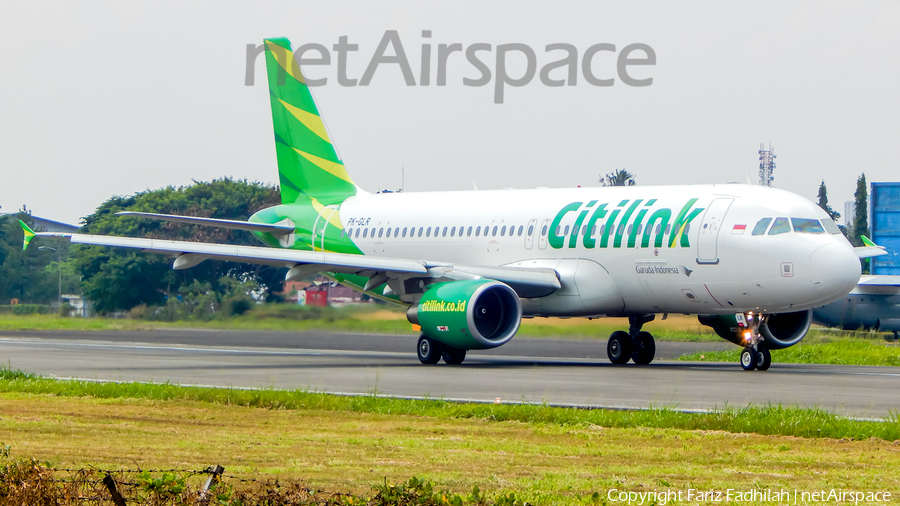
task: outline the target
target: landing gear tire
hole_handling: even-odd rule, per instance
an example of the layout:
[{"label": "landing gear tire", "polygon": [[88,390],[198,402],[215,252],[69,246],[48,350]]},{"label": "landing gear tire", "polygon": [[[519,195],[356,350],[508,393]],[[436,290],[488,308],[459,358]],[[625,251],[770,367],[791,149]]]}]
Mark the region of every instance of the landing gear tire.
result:
[{"label": "landing gear tire", "polygon": [[627,332],[621,331],[616,331],[611,334],[608,342],[607,351],[609,360],[614,364],[626,364],[632,357],[632,341],[630,336]]},{"label": "landing gear tire", "polygon": [[424,335],[421,335],[418,341],[417,348],[417,354],[421,363],[431,365],[436,364],[440,361],[444,347],[442,344]]},{"label": "landing gear tire", "polygon": [[752,371],[757,367],[759,356],[758,352],[753,348],[748,346],[744,348],[741,354],[740,359],[742,368],[747,371]]},{"label": "landing gear tire", "polygon": [[651,363],[655,355],[655,341],[652,335],[648,332],[641,331],[633,342],[634,346],[631,357],[634,363],[640,365],[646,365]]},{"label": "landing gear tire", "polygon": [[758,348],[757,353],[758,356],[756,364],[756,369],[760,371],[764,371],[768,370],[771,365],[771,354],[769,350],[765,347],[760,345]]},{"label": "landing gear tire", "polygon": [[457,365],[462,363],[465,359],[467,350],[464,349],[454,348],[448,346],[444,348],[444,349],[441,355],[444,362],[449,365]]}]

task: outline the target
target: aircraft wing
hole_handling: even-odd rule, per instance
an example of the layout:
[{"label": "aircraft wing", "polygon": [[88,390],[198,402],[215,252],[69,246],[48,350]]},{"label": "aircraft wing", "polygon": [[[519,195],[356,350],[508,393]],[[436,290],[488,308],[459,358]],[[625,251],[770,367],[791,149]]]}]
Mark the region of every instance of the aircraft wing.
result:
[{"label": "aircraft wing", "polygon": [[857,286],[851,293],[870,294],[883,294],[887,295],[894,294],[900,294],[900,275],[862,275]]},{"label": "aircraft wing", "polygon": [[209,259],[292,268],[297,275],[288,277],[300,277],[318,272],[331,272],[363,275],[371,280],[366,286],[367,290],[385,282],[391,277],[418,277],[449,280],[486,278],[507,283],[523,297],[546,295],[561,287],[555,270],[543,268],[461,266],[442,262],[378,257],[319,251],[305,251],[264,247],[230,245],[154,239],[50,232],[33,232],[26,224],[19,222],[25,232],[24,248],[36,237],[57,237],[68,238],[71,243],[136,249],[146,252],[174,256],[173,269],[186,269]]},{"label": "aircraft wing", "polygon": [[139,212],[122,211],[115,214],[122,216],[132,216],[172,222],[198,225],[215,226],[223,228],[252,231],[270,233],[277,236],[293,233],[295,229],[292,225],[286,225],[255,223],[243,221],[184,216]]}]

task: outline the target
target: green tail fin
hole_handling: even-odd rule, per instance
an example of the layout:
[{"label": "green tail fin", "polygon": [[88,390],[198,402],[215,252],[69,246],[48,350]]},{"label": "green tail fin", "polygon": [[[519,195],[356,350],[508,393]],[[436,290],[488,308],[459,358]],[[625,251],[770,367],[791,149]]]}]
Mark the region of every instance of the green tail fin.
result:
[{"label": "green tail fin", "polygon": [[294,203],[304,195],[314,199],[324,205],[338,203],[357,193],[357,189],[338,156],[301,71],[295,61],[289,40],[285,38],[265,39],[266,63],[274,127],[277,160],[280,179],[282,203],[287,204]]},{"label": "green tail fin", "polygon": [[19,220],[20,227],[22,228],[24,234],[23,245],[23,251],[26,250],[31,241],[36,235],[34,231],[25,223],[21,220]]},{"label": "green tail fin", "polygon": [[876,246],[878,246],[866,236],[865,235],[861,235],[860,237],[865,246],[869,247]]}]

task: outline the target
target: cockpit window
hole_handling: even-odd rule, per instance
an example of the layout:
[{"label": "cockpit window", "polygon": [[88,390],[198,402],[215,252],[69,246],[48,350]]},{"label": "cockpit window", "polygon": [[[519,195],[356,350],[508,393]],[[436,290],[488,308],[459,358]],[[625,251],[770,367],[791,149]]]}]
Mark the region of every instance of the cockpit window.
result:
[{"label": "cockpit window", "polygon": [[764,235],[766,230],[771,222],[773,218],[768,217],[762,219],[757,223],[752,232],[752,236]]},{"label": "cockpit window", "polygon": [[779,217],[774,220],[773,227],[769,230],[768,235],[776,235],[791,232],[791,227],[788,218],[783,217]]},{"label": "cockpit window", "polygon": [[825,230],[830,234],[836,235],[841,233],[840,229],[837,226],[832,219],[829,218],[820,220]]},{"label": "cockpit window", "polygon": [[794,231],[800,233],[815,233],[819,234],[826,232],[818,220],[814,219],[795,218],[791,218],[791,223],[792,221]]}]

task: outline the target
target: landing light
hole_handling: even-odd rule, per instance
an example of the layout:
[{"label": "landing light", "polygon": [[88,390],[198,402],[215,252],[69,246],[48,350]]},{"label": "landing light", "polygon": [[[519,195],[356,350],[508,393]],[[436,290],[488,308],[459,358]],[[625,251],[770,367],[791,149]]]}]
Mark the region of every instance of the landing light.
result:
[{"label": "landing light", "polygon": [[752,337],[752,335],[750,331],[749,330],[744,332],[744,339],[746,342],[750,342]]}]

